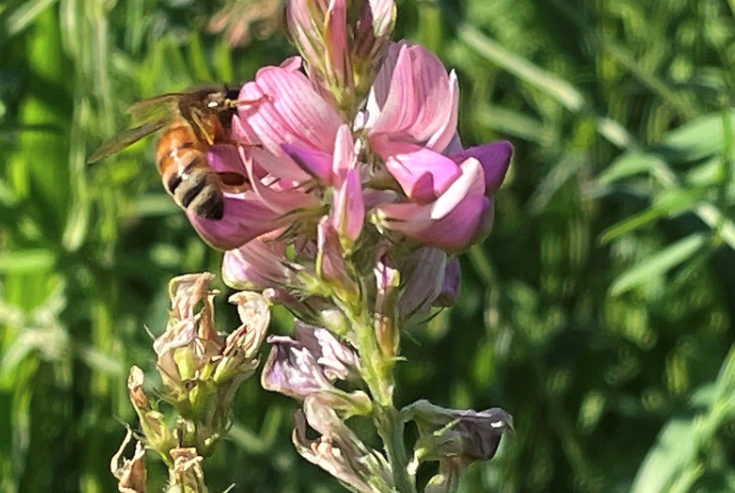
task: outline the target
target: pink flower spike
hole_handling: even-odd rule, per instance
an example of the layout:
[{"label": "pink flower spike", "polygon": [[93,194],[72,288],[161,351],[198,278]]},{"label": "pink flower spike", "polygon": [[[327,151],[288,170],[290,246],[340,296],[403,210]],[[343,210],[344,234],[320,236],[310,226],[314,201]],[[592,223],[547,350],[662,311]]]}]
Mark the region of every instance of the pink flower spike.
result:
[{"label": "pink flower spike", "polygon": [[388,171],[392,174],[408,197],[414,202],[426,204],[433,201],[445,192],[448,188],[462,173],[461,169],[453,160],[420,146],[408,143],[396,142],[389,142],[382,139],[377,139],[372,143],[372,149],[384,159]]},{"label": "pink flower spike", "polygon": [[369,117],[366,127],[370,128],[369,136],[386,135],[392,140],[413,142],[438,152],[442,152],[450,142],[456,130],[459,96],[457,79],[454,73],[450,75],[435,55],[423,47],[402,42],[391,45],[388,55],[378,75],[368,100],[367,111]]},{"label": "pink flower spike", "polygon": [[484,196],[484,179],[482,167],[476,159],[470,158],[462,164],[463,175],[453,183],[447,191],[433,203],[426,205],[420,205],[408,203],[388,204],[378,207],[374,212],[373,220],[378,226],[398,231],[411,238],[430,246],[440,248],[448,253],[458,253],[486,235],[492,227],[493,209],[492,200]]},{"label": "pink flower spike", "polygon": [[513,152],[513,148],[511,143],[507,141],[498,141],[470,148],[450,156],[458,165],[469,158],[475,158],[480,162],[483,168],[485,176],[485,194],[489,196],[499,189],[504,179],[510,164]]}]

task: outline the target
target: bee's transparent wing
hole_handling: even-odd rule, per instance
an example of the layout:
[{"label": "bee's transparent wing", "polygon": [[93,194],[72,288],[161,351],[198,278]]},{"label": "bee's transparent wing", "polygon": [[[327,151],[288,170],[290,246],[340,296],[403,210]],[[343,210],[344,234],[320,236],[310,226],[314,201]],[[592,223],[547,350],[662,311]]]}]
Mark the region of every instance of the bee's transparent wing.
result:
[{"label": "bee's transparent wing", "polygon": [[179,115],[179,104],[182,99],[192,97],[186,93],[169,93],[136,102],[127,109],[127,113],[130,115],[134,125],[142,125],[149,122],[155,121],[166,120],[170,121]]},{"label": "bee's transparent wing", "polygon": [[94,163],[102,160],[120,151],[154,132],[163,128],[168,124],[170,119],[167,117],[155,121],[149,122],[134,128],[125,131],[103,143],[87,160],[88,163]]}]

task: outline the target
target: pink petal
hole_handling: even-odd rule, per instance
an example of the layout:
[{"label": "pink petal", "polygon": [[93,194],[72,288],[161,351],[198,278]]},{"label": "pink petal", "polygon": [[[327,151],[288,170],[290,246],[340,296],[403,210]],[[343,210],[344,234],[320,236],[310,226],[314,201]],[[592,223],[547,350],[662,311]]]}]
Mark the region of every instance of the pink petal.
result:
[{"label": "pink petal", "polygon": [[339,237],[345,241],[344,247],[350,248],[360,235],[364,223],[365,211],[365,205],[363,200],[361,183],[357,170],[352,169],[347,171],[345,179],[339,188],[334,189],[332,219],[334,228],[339,232]]},{"label": "pink petal", "polygon": [[410,203],[386,204],[376,209],[374,219],[380,226],[401,232],[406,236],[428,245],[440,248],[449,253],[459,252],[488,233],[492,227],[493,205],[492,200],[484,196],[484,179],[480,163],[475,158],[470,158],[463,165],[463,175],[453,183],[447,191],[432,204],[420,205]]},{"label": "pink petal", "polygon": [[332,165],[333,157],[328,153],[309,148],[305,148],[294,145],[286,144],[282,144],[282,148],[288,156],[296,162],[301,169],[325,185],[331,185],[333,176],[332,171]]},{"label": "pink petal", "polygon": [[425,146],[437,152],[442,152],[451,140],[456,130],[458,102],[458,86],[455,73],[449,76],[442,64],[431,52],[420,46],[402,42],[391,45],[388,56],[374,84],[368,103],[367,109],[369,116],[366,126],[371,128],[370,135],[385,134],[392,140],[408,141]]},{"label": "pink petal", "polygon": [[242,290],[261,290],[278,285],[288,284],[296,275],[295,271],[285,262],[285,248],[281,243],[275,242],[265,243],[257,238],[238,248],[225,252],[222,267],[223,280],[228,286]]},{"label": "pink petal", "polygon": [[240,151],[249,177],[253,192],[262,202],[264,206],[279,214],[287,214],[295,212],[301,209],[305,209],[314,208],[319,206],[319,199],[314,195],[295,189],[278,189],[275,187],[266,185],[254,175],[254,160],[258,159],[259,165],[270,156],[266,153],[258,149],[252,149],[247,155],[241,147]]},{"label": "pink petal", "polygon": [[506,141],[498,141],[467,149],[451,156],[452,160],[459,164],[470,158],[475,158],[480,162],[483,168],[485,177],[485,194],[490,195],[499,189],[504,179],[510,164],[513,152],[513,148],[511,143]]},{"label": "pink petal", "polygon": [[384,159],[387,168],[411,200],[418,203],[426,203],[434,201],[437,197],[444,193],[448,188],[462,173],[458,165],[452,160],[428,149],[413,144],[397,142],[388,142],[382,139],[376,139],[371,142],[372,150]]},{"label": "pink petal", "polygon": [[188,219],[199,235],[210,245],[221,250],[228,250],[239,247],[261,235],[274,230],[288,223],[280,214],[265,206],[252,191],[239,194],[225,194],[224,214],[222,220],[206,220],[186,210]]},{"label": "pink petal", "polygon": [[238,108],[239,117],[246,123],[245,130],[251,129],[254,135],[244,135],[247,141],[260,142],[264,149],[276,155],[283,153],[280,146],[284,143],[296,145],[307,148],[311,147],[321,151],[331,153],[333,149],[334,137],[341,122],[339,115],[312,87],[308,79],[301,73],[278,67],[266,67],[259,70],[254,81],[244,85],[240,94],[241,100],[251,100],[267,96],[259,104]]},{"label": "pink petal", "polygon": [[349,90],[353,85],[352,70],[349,51],[347,25],[347,7],[344,0],[331,0],[325,19],[324,34],[324,44],[327,52],[311,62],[315,65],[323,60],[327,65],[326,72],[330,77],[333,84],[337,85],[345,90]]}]

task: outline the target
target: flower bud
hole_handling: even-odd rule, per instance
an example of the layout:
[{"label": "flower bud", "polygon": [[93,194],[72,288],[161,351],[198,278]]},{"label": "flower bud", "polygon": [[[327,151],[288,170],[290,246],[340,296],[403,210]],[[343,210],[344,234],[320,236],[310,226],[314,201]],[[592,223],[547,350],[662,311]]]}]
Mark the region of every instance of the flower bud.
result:
[{"label": "flower bud", "polygon": [[448,260],[445,267],[441,291],[431,304],[436,307],[449,307],[453,305],[459,296],[461,285],[461,267],[458,259],[456,257]]},{"label": "flower bud", "polygon": [[512,429],[512,417],[501,408],[493,408],[479,412],[468,410],[464,411],[447,409],[436,406],[425,400],[420,400],[401,410],[405,420],[412,420],[416,422],[419,432],[419,438],[416,445],[416,456],[420,461],[452,460],[463,467],[477,460],[489,460],[494,456],[503,434]]},{"label": "flower bud", "polygon": [[428,311],[432,304],[441,293],[447,262],[447,256],[441,249],[430,247],[422,247],[403,260],[400,267],[405,285],[399,304],[400,314],[403,320],[413,320],[417,319],[422,321],[429,317]]},{"label": "flower bud", "polygon": [[397,304],[398,300],[400,277],[400,271],[394,267],[387,253],[387,245],[380,245],[377,250],[376,261],[374,269],[374,273],[376,280],[376,296],[374,312],[374,322],[377,342],[383,357],[384,361],[392,361],[398,353],[400,334],[397,326],[398,318],[398,309]]},{"label": "flower bud", "polygon": [[351,251],[362,230],[365,216],[365,206],[361,181],[357,165],[357,158],[355,150],[355,144],[348,126],[343,124],[339,129],[336,137],[333,164],[333,177],[332,181],[334,185],[331,216],[334,228],[338,231],[341,244],[346,251]]},{"label": "flower bud", "polygon": [[153,409],[143,391],[143,386],[145,378],[143,371],[138,366],[133,366],[130,370],[128,381],[128,386],[130,399],[138,415],[145,440],[147,446],[156,451],[165,458],[168,454],[169,450],[176,445],[176,443],[163,415],[159,412]]},{"label": "flower bud", "polygon": [[458,464],[450,460],[441,460],[438,473],[429,480],[424,490],[424,493],[450,493],[455,492],[458,490],[460,478],[461,468]]},{"label": "flower bud", "polygon": [[358,302],[360,293],[359,287],[347,269],[348,264],[345,259],[345,254],[340,243],[340,239],[329,218],[325,215],[320,222],[318,228],[318,245],[317,268],[318,276],[330,286],[335,296],[342,301],[352,305]]},{"label": "flower bud", "polygon": [[355,32],[355,45],[352,59],[357,96],[361,98],[367,94],[386,51],[390,43],[390,38],[395,24],[396,14],[395,2],[391,0],[367,0],[360,3],[359,18]]},{"label": "flower bud", "polygon": [[350,113],[368,92],[374,79],[385,50],[389,43],[395,20],[395,6],[393,0],[288,0],[285,5],[285,13],[287,32],[291,40],[298,48],[308,67],[307,72],[322,85],[325,91],[332,96],[338,108]]}]

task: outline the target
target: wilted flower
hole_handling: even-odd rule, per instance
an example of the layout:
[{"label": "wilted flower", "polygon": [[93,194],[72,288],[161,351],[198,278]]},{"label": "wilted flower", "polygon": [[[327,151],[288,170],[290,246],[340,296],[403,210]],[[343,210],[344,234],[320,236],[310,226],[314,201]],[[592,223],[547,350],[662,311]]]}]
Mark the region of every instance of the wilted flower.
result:
[{"label": "wilted flower", "polygon": [[156,451],[163,456],[166,456],[171,448],[175,446],[176,442],[163,414],[152,407],[143,390],[143,386],[145,379],[143,371],[138,366],[133,366],[130,370],[127,384],[128,386],[130,399],[138,415],[141,427],[148,447]]},{"label": "wilted flower", "polygon": [[[207,369],[220,354],[221,339],[217,334],[214,326],[212,301],[214,294],[209,291],[209,283],[213,276],[205,273],[182,276],[170,281],[170,292],[172,299],[172,308],[166,331],[154,341],[153,348],[158,356],[157,367],[162,376],[166,390],[163,397],[173,404],[185,408],[195,405],[191,400],[192,392],[199,384],[199,380],[202,375],[211,373],[211,369]],[[194,311],[201,301],[201,312]],[[198,391],[193,394],[200,396]]]},{"label": "wilted flower", "polygon": [[359,374],[358,368],[360,363],[354,351],[342,344],[326,329],[309,326],[299,321],[295,321],[295,339],[285,336],[270,336],[268,340],[272,347],[261,376],[261,384],[265,389],[282,393],[297,399],[302,400],[312,395],[333,407],[345,411],[349,414],[367,414],[371,407],[370,398],[363,392],[358,390],[351,393],[341,390],[334,386],[333,381],[353,378]]},{"label": "wilted flower", "polygon": [[[214,322],[213,292],[208,288],[213,275],[204,273],[177,277],[169,283],[172,306],[166,331],[154,341],[154,349],[158,356],[157,367],[163,379],[164,387],[151,401],[143,390],[144,374],[138,367],[131,367],[128,385],[131,400],[139,416],[146,444],[168,460],[174,446],[195,446],[201,454],[209,454],[213,445],[227,431],[232,401],[239,385],[253,373],[258,363],[257,352],[264,339],[270,319],[270,306],[268,300],[260,294],[249,292],[235,293],[229,301],[237,305],[242,325],[227,336],[216,332]],[[181,417],[171,429],[157,407],[159,399],[172,405]]]},{"label": "wilted flower", "polygon": [[145,447],[140,441],[136,441],[134,456],[129,460],[122,457],[124,450],[132,439],[132,431],[128,429],[125,439],[116,453],[112,458],[110,464],[110,469],[112,473],[118,481],[118,490],[122,493],[145,493],[147,472],[145,465]]},{"label": "wilted flower", "polygon": [[212,379],[217,384],[224,384],[231,380],[238,382],[252,375],[259,363],[257,353],[265,337],[270,321],[270,305],[265,297],[255,292],[239,292],[234,294],[229,298],[229,302],[237,306],[242,325],[227,336],[224,344],[221,349],[221,357],[217,362]]},{"label": "wilted flower", "polygon": [[513,418],[501,408],[493,408],[479,412],[468,410],[464,411],[447,409],[436,406],[425,400],[420,400],[408,406],[401,411],[405,421],[412,420],[416,422],[419,432],[419,437],[416,447],[416,458],[420,461],[450,460],[459,465],[464,466],[477,460],[489,460],[494,456],[503,434],[513,429]]},{"label": "wilted flower", "polygon": [[[325,470],[355,491],[362,493],[380,493],[395,490],[390,467],[386,462],[384,457],[366,446],[359,438],[338,416],[335,411],[316,396],[310,396],[305,399],[303,412],[296,412],[295,417],[296,425],[293,434],[293,441],[299,454],[307,460]],[[314,440],[306,439],[306,422],[322,436]]]},{"label": "wilted flower", "polygon": [[203,458],[198,454],[196,448],[177,448],[170,451],[173,462],[173,467],[169,469],[169,484],[166,493],[207,493],[208,490],[204,482],[204,473],[202,467]]}]

